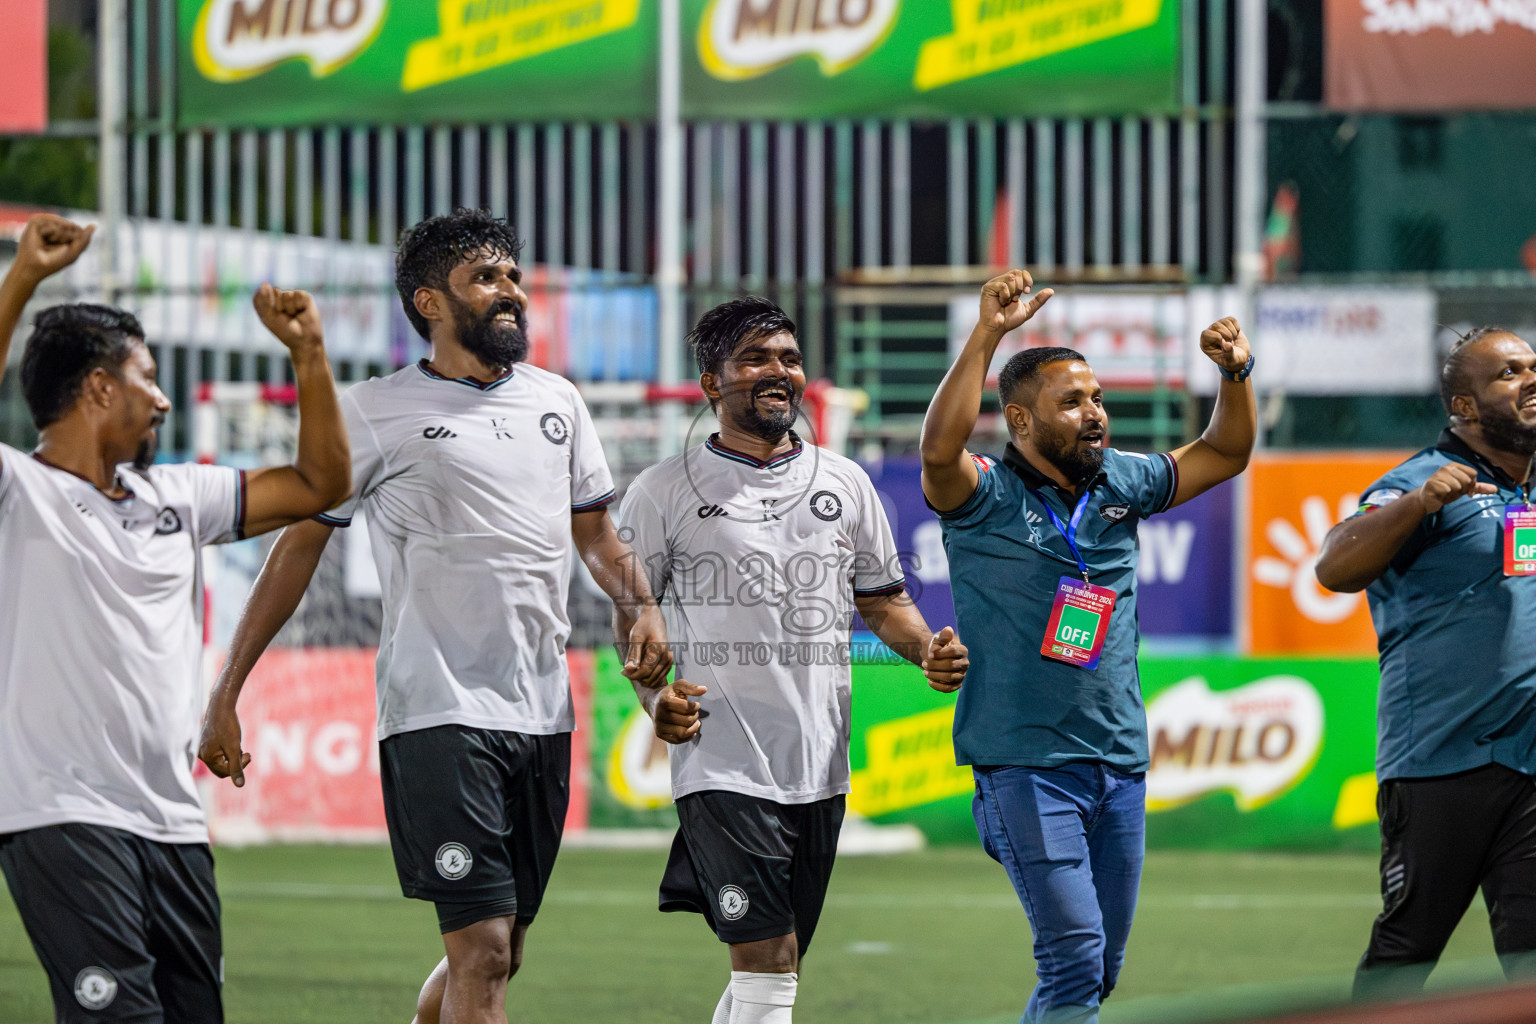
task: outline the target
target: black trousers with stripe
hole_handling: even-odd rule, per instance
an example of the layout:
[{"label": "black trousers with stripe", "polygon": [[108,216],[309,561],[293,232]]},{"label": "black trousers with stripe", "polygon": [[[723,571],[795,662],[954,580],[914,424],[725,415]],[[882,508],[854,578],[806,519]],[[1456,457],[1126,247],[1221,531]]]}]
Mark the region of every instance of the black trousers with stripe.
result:
[{"label": "black trousers with stripe", "polygon": [[1479,887],[1487,904],[1495,948],[1510,979],[1536,977],[1536,779],[1497,764],[1454,775],[1419,779],[1391,779],[1382,784],[1376,797],[1382,835],[1381,880],[1383,903],[1355,977],[1354,995],[1357,1000],[1395,999],[1418,994]]}]

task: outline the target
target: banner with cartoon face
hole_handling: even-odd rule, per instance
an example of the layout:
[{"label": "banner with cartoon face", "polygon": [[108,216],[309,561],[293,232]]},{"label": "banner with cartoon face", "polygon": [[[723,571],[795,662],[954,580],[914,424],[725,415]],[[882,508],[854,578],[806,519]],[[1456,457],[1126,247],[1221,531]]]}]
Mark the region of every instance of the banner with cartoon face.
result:
[{"label": "banner with cartoon face", "polygon": [[[311,123],[455,123],[652,118],[657,110],[658,0],[436,0],[179,0],[179,121],[184,126],[281,126]],[[1171,0],[1033,0],[1026,4],[944,0],[683,0],[683,113],[689,119],[1079,115],[1175,111],[1179,60],[1179,4]]]}]

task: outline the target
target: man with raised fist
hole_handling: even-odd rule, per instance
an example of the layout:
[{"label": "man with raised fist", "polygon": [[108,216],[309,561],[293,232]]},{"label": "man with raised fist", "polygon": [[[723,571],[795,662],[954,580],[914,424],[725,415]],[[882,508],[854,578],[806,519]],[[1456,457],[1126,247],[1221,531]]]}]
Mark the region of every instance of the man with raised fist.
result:
[{"label": "man with raised fist", "polygon": [[1136,660],[1139,638],[1136,610],[1137,521],[1191,499],[1246,468],[1257,428],[1248,340],[1235,320],[1221,319],[1201,333],[1200,346],[1224,377],[1210,423],[1199,439],[1169,453],[1144,454],[1113,449],[1102,390],[1083,355],[1064,347],[1026,347],[1007,361],[997,379],[1010,442],[1000,460],[967,452],[994,353],[1005,334],[1022,326],[1054,293],[1048,288],[1034,295],[1030,274],[1017,269],[984,285],[978,323],[929,406],[921,442],[924,494],[941,519],[959,629],[972,640],[970,676],[957,704],[954,733],[957,763],[972,766],[977,789],[973,809],[983,847],[1005,867],[1030,919],[1039,980],[1022,1019],[1030,1024],[1097,1021],[1099,1004],[1116,983],[1132,921],[1143,859],[1148,738]]},{"label": "man with raised fist", "polygon": [[1316,566],[1319,583],[1336,592],[1366,591],[1378,637],[1380,668],[1377,765],[1383,906],[1356,974],[1354,990],[1358,1000],[1417,995],[1479,886],[1488,906],[1496,950],[1510,978],[1536,976],[1536,720],[1536,578],[1536,525],[1530,469],[1536,450],[1536,355],[1524,340],[1498,327],[1482,327],[1459,338],[1442,366],[1440,392],[1450,422],[1435,445],[1414,455],[1368,487],[1359,510],[1329,533]]},{"label": "man with raised fist", "polygon": [[[202,702],[203,603],[200,547],[256,535],[324,512],[349,493],[349,451],[313,298],[263,285],[254,298],[259,317],[291,354],[298,386],[300,423],[297,456],[291,465],[246,472],[206,465],[155,465],[157,431],[169,408],[139,322],[127,311],[81,303],[40,311],[21,361],[21,389],[41,438],[31,454],[0,444],[0,707],[0,862],[25,927],[49,977],[58,1021],[222,1021],[220,917],[207,829],[191,773]],[[40,282],[76,261],[94,231],[49,214],[28,221],[14,262],[0,288],[0,370],[24,307]]]}]

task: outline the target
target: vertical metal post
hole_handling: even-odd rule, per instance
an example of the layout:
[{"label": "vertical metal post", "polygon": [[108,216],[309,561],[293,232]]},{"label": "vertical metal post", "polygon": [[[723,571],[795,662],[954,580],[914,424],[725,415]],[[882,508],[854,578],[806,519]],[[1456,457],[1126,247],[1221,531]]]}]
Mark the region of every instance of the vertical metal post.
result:
[{"label": "vertical metal post", "polygon": [[1172,255],[1171,224],[1171,168],[1170,123],[1168,118],[1160,116],[1152,118],[1150,126],[1148,166],[1149,170],[1148,205],[1149,262],[1154,265],[1166,266],[1171,263]]},{"label": "vertical metal post", "polygon": [[1141,120],[1131,115],[1121,121],[1121,222],[1119,263],[1127,268],[1142,264],[1142,227]]},{"label": "vertical metal post", "polygon": [[452,185],[452,157],[453,133],[451,127],[440,125],[433,128],[432,139],[432,202],[431,211],[434,216],[449,214],[453,208]]},{"label": "vertical metal post", "polygon": [[405,220],[407,226],[412,226],[424,219],[426,143],[423,126],[413,125],[406,129],[405,174]]},{"label": "vertical metal post", "polygon": [[881,265],[881,241],[883,222],[882,213],[883,207],[881,186],[883,179],[881,125],[877,120],[865,120],[860,129],[861,145],[861,163],[858,177],[860,198],[859,251],[858,260],[861,267],[876,267]]},{"label": "vertical metal post", "polygon": [[1008,241],[1006,262],[1012,267],[1022,267],[1026,261],[1026,208],[1028,200],[1026,193],[1026,126],[1022,118],[1010,118],[1007,123],[1005,171],[1009,221],[1006,226]]},{"label": "vertical metal post", "polygon": [[891,166],[888,217],[890,227],[891,267],[908,268],[911,264],[911,224],[912,202],[911,173],[911,125],[909,121],[900,120],[892,123],[890,130],[890,162]]},{"label": "vertical metal post", "polygon": [[476,125],[461,126],[458,131],[460,142],[459,179],[457,205],[477,210],[482,206],[481,187],[480,126]]},{"label": "vertical metal post", "polygon": [[[683,331],[682,294],[683,279],[682,253],[683,188],[683,146],[681,112],[681,23],[680,0],[661,0],[658,99],[658,170],[657,177],[658,261],[656,280],[658,292],[658,379],[663,386],[679,382]],[[665,457],[676,453],[680,447],[679,428],[681,410],[676,402],[663,403],[659,454]]]},{"label": "vertical metal post", "polygon": [[323,234],[326,239],[334,241],[340,239],[341,199],[341,148],[339,127],[332,125],[323,130],[323,179],[322,206]]},{"label": "vertical metal post", "polygon": [[603,123],[600,140],[601,190],[602,199],[599,264],[606,272],[618,272],[622,266],[621,237],[621,211],[623,207],[620,170],[620,128],[612,121]]},{"label": "vertical metal post", "polygon": [[748,124],[748,188],[747,276],[750,288],[760,288],[767,277],[768,175],[766,124],[758,119]]},{"label": "vertical metal post", "polygon": [[259,184],[259,140],[256,130],[247,129],[240,133],[239,152],[240,227],[249,233],[258,230]]},{"label": "vertical metal post", "polygon": [[584,269],[592,267],[592,164],[591,151],[592,125],[579,122],[571,127],[571,191],[572,199],[571,222],[571,265]]},{"label": "vertical metal post", "polygon": [[963,120],[952,119],[948,126],[948,262],[955,266],[967,264],[968,189],[967,126]]},{"label": "vertical metal post", "polygon": [[644,275],[649,271],[650,235],[646,208],[651,198],[647,170],[647,128],[640,124],[631,124],[628,133],[628,164],[630,171],[627,188],[629,216],[628,235],[626,244],[629,268],[632,273]]},{"label": "vertical metal post", "polygon": [[[1266,11],[1257,5],[1238,4],[1238,48],[1236,92],[1237,124],[1235,237],[1234,268],[1236,281],[1245,293],[1245,304],[1251,307],[1252,293],[1263,275],[1263,255],[1262,250],[1264,211],[1267,189],[1267,146],[1264,110],[1267,73],[1267,34]],[[1251,310],[1244,313],[1251,319]]]},{"label": "vertical metal post", "polygon": [[398,241],[398,200],[397,129],[392,125],[383,125],[378,128],[378,159],[377,168],[379,243],[393,250]]},{"label": "vertical metal post", "polygon": [[1063,234],[1064,264],[1069,270],[1078,271],[1083,268],[1085,259],[1084,214],[1084,127],[1082,119],[1074,117],[1064,121],[1062,174],[1063,212]]},{"label": "vertical metal post", "polygon": [[302,236],[313,236],[313,183],[314,159],[313,132],[307,127],[296,130],[294,142],[294,232]]},{"label": "vertical metal post", "polygon": [[350,131],[349,180],[349,226],[348,237],[355,242],[368,243],[370,234],[369,199],[370,168],[369,153],[369,129],[361,125],[354,125]]},{"label": "vertical metal post", "polygon": [[719,236],[720,260],[720,281],[726,288],[738,288],[741,275],[741,233],[740,155],[739,151],[740,125],[728,122],[721,125],[721,211]]},{"label": "vertical metal post", "polygon": [[822,324],[823,286],[825,275],[825,127],[820,121],[812,121],[805,126],[805,163],[806,169],[803,206],[804,276],[807,287],[807,313],[802,330],[802,345],[809,341],[807,354],[808,372],[817,378],[826,374],[825,343]]},{"label": "vertical metal post", "polygon": [[1113,263],[1112,241],[1114,232],[1113,213],[1113,173],[1114,169],[1113,126],[1108,118],[1095,118],[1093,126],[1092,165],[1093,193],[1093,264],[1097,267],[1107,267]]},{"label": "vertical metal post", "polygon": [[488,184],[490,210],[495,217],[505,218],[509,215],[508,188],[510,169],[508,158],[508,133],[510,129],[501,125],[494,125],[488,128]]},{"label": "vertical metal post", "polygon": [[536,214],[535,176],[536,172],[535,129],[531,124],[522,124],[517,127],[516,142],[516,161],[517,173],[514,199],[517,212],[515,226],[524,244],[523,259],[526,264],[535,260]]},{"label": "vertical metal post", "polygon": [[840,120],[834,123],[834,229],[833,252],[834,256],[833,273],[840,274],[851,267],[854,259],[853,238],[853,191],[854,157],[853,128],[850,121]]},{"label": "vertical metal post", "polygon": [[99,114],[98,201],[103,229],[95,244],[101,251],[103,272],[102,287],[108,302],[116,302],[120,290],[118,250],[125,211],[126,156],[124,135],[125,89],[127,78],[127,12],[125,0],[100,0],[98,19],[98,110]]},{"label": "vertical metal post", "polygon": [[714,128],[711,124],[697,123],[691,128],[692,184],[692,262],[692,277],[695,287],[712,283],[714,279],[714,262],[712,233]]},{"label": "vertical metal post", "polygon": [[544,202],[543,261],[550,270],[565,266],[567,260],[565,246],[566,223],[565,204],[567,190],[565,164],[565,125],[553,122],[544,127]]},{"label": "vertical metal post", "polygon": [[1058,262],[1057,248],[1055,243],[1057,195],[1055,165],[1055,121],[1041,117],[1034,122],[1035,158],[1035,235],[1036,261],[1043,267],[1054,268]]},{"label": "vertical metal post", "polygon": [[997,193],[996,154],[996,120],[987,118],[974,121],[975,150],[973,179],[975,183],[974,212],[975,224],[974,231],[973,262],[979,266],[991,263],[990,243],[995,229],[994,221]]},{"label": "vertical metal post", "polygon": [[775,207],[776,223],[774,246],[776,269],[774,275],[780,289],[787,290],[793,287],[797,277],[797,153],[796,126],[790,122],[780,122],[775,127],[775,140],[778,188]]}]

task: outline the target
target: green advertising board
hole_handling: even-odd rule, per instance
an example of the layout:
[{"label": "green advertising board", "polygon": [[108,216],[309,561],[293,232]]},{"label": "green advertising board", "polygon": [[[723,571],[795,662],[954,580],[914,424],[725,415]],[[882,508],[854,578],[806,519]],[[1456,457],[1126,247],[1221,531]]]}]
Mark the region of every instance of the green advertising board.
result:
[{"label": "green advertising board", "polygon": [[656,22],[652,0],[436,0],[179,0],[179,122],[184,126],[280,126],[316,123],[454,123],[649,118],[655,113]]},{"label": "green advertising board", "polygon": [[[658,0],[178,0],[179,122],[184,126],[278,126],[333,122],[398,123],[649,119],[657,108]],[[1176,107],[1180,27],[1179,0],[683,0],[683,114],[690,119],[1072,115],[1170,111]]]},{"label": "green advertising board", "polygon": [[[1374,660],[1335,660],[1142,657],[1141,668],[1153,763],[1148,775],[1148,844],[1155,847],[1256,848],[1372,848],[1376,845],[1374,760],[1377,669]],[[971,771],[955,766],[951,738],[955,700],[930,690],[915,670],[899,663],[854,665],[853,777],[849,808],[879,823],[913,823],[933,842],[974,842]],[[649,725],[611,652],[599,656],[594,691],[592,826],[669,825],[664,747],[649,740]]]}]

